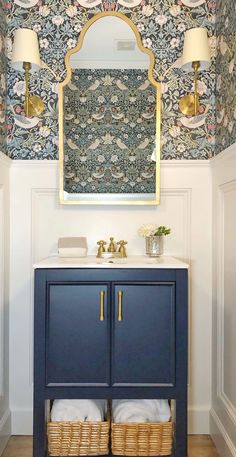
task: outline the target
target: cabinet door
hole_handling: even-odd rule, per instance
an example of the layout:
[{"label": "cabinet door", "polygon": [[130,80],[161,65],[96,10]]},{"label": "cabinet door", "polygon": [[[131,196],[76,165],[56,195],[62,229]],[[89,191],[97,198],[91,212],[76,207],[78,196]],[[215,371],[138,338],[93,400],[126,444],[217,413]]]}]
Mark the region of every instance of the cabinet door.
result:
[{"label": "cabinet door", "polygon": [[[48,294],[47,314],[46,373],[46,385],[108,385],[109,381],[109,329],[108,288],[107,284],[70,284],[50,284]],[[104,321],[102,315],[104,307]]]},{"label": "cabinet door", "polygon": [[115,306],[113,320],[113,340],[112,381],[113,385],[140,385],[144,386],[157,385],[174,385],[175,379],[175,283],[157,283],[115,284],[113,290],[113,295]]}]

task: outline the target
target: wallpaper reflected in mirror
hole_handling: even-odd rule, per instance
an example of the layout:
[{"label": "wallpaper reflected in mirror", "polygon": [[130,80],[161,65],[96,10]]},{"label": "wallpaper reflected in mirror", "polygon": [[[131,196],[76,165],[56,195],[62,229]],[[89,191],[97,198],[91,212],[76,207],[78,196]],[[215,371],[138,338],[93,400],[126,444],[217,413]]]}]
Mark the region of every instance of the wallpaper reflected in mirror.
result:
[{"label": "wallpaper reflected in mirror", "polygon": [[159,116],[157,102],[159,95],[156,88],[149,79],[150,56],[139,49],[134,31],[127,23],[119,17],[106,15],[92,24],[85,35],[82,48],[70,56],[71,78],[63,88],[63,175],[63,198],[66,202],[119,203],[149,202],[157,203],[158,185],[157,175],[159,163],[159,154],[156,154]]}]

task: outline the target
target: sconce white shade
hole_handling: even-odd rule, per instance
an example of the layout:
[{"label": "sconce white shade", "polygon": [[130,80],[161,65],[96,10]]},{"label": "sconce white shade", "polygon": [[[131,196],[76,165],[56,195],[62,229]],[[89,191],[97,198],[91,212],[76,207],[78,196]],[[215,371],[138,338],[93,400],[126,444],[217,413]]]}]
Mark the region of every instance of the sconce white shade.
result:
[{"label": "sconce white shade", "polygon": [[16,29],[15,33],[13,46],[12,57],[12,65],[15,70],[23,71],[23,62],[27,62],[31,63],[31,71],[35,72],[39,70],[41,66],[37,33],[30,29],[24,28]]},{"label": "sconce white shade", "polygon": [[210,50],[208,40],[207,29],[203,28],[193,28],[185,31],[184,45],[182,57],[182,68],[184,71],[191,72],[193,71],[192,63],[198,61],[200,64],[198,71],[200,71],[208,69],[210,65]]}]

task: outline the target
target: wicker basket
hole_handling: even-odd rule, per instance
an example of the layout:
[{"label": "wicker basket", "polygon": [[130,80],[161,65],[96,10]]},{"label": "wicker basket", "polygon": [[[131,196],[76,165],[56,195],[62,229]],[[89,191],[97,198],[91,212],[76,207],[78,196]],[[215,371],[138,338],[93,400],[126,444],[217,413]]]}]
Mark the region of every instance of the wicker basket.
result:
[{"label": "wicker basket", "polygon": [[172,422],[162,422],[158,423],[112,423],[112,454],[122,456],[166,456],[172,454],[173,428]]},{"label": "wicker basket", "polygon": [[109,419],[105,422],[48,422],[47,428],[48,442],[48,452],[49,456],[58,456],[105,455],[109,454],[109,443],[110,423]]}]

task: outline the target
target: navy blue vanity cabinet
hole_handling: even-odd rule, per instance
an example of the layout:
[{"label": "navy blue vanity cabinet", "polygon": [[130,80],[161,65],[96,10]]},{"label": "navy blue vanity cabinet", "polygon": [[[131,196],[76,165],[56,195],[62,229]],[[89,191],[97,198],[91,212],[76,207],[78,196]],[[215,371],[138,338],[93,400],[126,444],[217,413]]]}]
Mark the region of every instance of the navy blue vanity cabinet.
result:
[{"label": "navy blue vanity cabinet", "polygon": [[49,400],[68,398],[165,398],[175,401],[175,418],[173,455],[177,457],[187,457],[187,282],[188,274],[186,268],[100,268],[52,268],[40,267],[35,270],[34,346],[34,436],[33,457],[47,457],[46,426],[46,419]]},{"label": "navy blue vanity cabinet", "polygon": [[134,283],[114,285],[114,290],[115,296],[113,300],[115,306],[113,309],[114,316],[113,320],[114,326],[113,332],[112,371],[112,384],[115,385],[125,386],[174,385],[175,377],[175,282],[164,283],[160,282],[146,283],[139,283]]},{"label": "navy blue vanity cabinet", "polygon": [[46,385],[93,385],[109,385],[109,368],[110,364],[109,359],[109,332],[110,330],[108,308],[107,304],[109,299],[109,286],[105,284],[84,283],[80,284],[67,284],[49,284],[48,289],[47,318],[46,341]]}]

